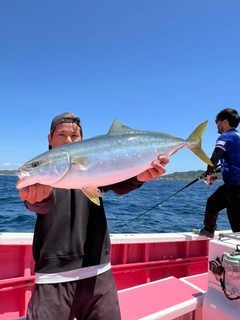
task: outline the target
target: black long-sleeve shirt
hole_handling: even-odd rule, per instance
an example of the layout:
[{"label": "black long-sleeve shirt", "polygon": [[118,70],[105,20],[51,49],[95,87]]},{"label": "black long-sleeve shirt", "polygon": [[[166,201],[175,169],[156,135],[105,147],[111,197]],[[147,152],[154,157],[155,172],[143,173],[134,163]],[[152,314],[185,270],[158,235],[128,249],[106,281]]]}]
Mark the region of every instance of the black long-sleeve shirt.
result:
[{"label": "black long-sleeve shirt", "polygon": [[213,166],[208,165],[207,168],[206,175],[208,175],[212,174],[217,167],[219,162],[223,155],[225,151],[223,149],[216,147],[213,152],[211,158],[210,158],[213,164]]},{"label": "black long-sleeve shirt", "polygon": [[[33,244],[33,255],[35,262],[35,272],[44,273],[54,273],[106,263],[110,261],[110,238],[102,199],[100,197],[100,206],[93,203],[85,196],[81,190],[70,190],[54,188],[49,197],[41,202],[32,204],[25,202],[26,207],[30,210],[37,213],[37,218],[35,226]],[[118,194],[124,194],[141,187],[143,183],[139,182],[135,177],[126,181],[109,186],[103,187],[100,189],[105,192],[111,190]]]}]

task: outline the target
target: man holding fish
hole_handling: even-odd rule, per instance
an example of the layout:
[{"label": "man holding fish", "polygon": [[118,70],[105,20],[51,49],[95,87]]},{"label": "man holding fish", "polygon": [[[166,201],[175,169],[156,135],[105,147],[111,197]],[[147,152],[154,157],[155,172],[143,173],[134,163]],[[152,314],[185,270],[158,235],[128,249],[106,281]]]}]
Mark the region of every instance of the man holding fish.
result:
[{"label": "man holding fish", "polygon": [[[37,213],[33,243],[33,255],[35,262],[35,268],[36,278],[33,293],[28,306],[27,315],[27,320],[46,319],[69,320],[73,319],[104,320],[116,320],[121,319],[117,291],[110,265],[110,238],[101,193],[111,190],[118,194],[125,194],[142,186],[144,182],[158,177],[166,172],[165,165],[170,161],[166,155],[155,155],[146,168],[133,176],[129,174],[120,176],[118,171],[113,181],[111,175],[105,180],[99,178],[93,165],[93,171],[95,175],[88,184],[88,179],[84,175],[89,168],[89,164],[92,160],[81,152],[82,143],[74,156],[69,153],[65,147],[70,144],[74,145],[83,139],[83,133],[80,119],[71,113],[64,113],[55,117],[52,121],[48,137],[49,149],[54,149],[47,153],[51,168],[46,166],[46,158],[37,158],[23,166],[18,172],[20,179],[17,183],[20,196],[29,210]],[[79,170],[83,173],[83,178],[73,182]],[[66,181],[66,177],[71,168],[73,174]],[[103,160],[99,160],[99,167],[104,169]],[[34,172],[42,166],[43,168],[34,177]],[[118,162],[113,160],[113,166],[118,166]],[[96,152],[93,157],[98,158]],[[99,186],[98,181],[104,183]],[[116,180],[116,183],[108,183]]]}]

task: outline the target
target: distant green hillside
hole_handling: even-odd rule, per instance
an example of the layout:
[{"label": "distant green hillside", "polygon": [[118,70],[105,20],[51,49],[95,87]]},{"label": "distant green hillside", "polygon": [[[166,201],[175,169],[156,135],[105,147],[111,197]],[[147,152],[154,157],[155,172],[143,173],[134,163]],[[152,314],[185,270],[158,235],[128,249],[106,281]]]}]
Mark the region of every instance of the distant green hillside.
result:
[{"label": "distant green hillside", "polygon": [[18,170],[0,170],[0,175],[8,175],[15,176],[17,171]]},{"label": "distant green hillside", "polygon": [[[205,171],[201,170],[197,170],[197,171],[177,172],[175,172],[171,174],[166,174],[158,178],[160,180],[172,180],[177,181],[175,180],[184,181],[190,181],[195,179],[201,176]],[[218,181],[222,180],[221,173],[217,173]]]},{"label": "distant green hillside", "polygon": [[[177,181],[175,180],[182,181],[190,181],[195,179],[201,176],[204,171],[200,170],[196,170],[198,171],[177,172],[175,172],[171,174],[166,174],[158,178],[160,180],[166,180]],[[0,170],[0,175],[8,175],[15,176],[17,171],[18,170]],[[221,181],[221,173],[219,173],[217,174],[218,178],[218,181]]]}]

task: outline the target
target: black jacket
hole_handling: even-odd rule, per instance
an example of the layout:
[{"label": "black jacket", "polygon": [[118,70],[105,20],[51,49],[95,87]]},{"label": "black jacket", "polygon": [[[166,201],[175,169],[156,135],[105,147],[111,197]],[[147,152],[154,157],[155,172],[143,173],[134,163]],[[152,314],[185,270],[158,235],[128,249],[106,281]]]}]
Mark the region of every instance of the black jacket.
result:
[{"label": "black jacket", "polygon": [[[53,191],[48,198],[41,202],[32,204],[25,202],[26,207],[30,210],[37,213],[37,218],[35,226],[33,244],[33,255],[35,262],[35,267],[34,271],[40,273],[54,273],[106,263],[110,261],[110,238],[102,199],[100,199],[101,205],[98,206],[93,203],[83,194],[81,190],[70,190],[54,188]],[[104,192],[111,190],[118,194],[124,194],[138,188],[142,185],[135,177],[126,181],[109,186],[101,188]]]}]

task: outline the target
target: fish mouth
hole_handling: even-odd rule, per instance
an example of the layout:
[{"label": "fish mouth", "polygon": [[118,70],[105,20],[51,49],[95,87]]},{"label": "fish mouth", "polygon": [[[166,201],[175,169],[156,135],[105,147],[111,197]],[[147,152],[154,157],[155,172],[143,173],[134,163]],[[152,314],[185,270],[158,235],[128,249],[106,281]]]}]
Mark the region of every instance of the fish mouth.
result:
[{"label": "fish mouth", "polygon": [[24,182],[30,177],[30,174],[27,172],[20,170],[17,171],[17,177],[18,175],[19,179],[16,184],[16,188],[20,189],[21,188],[24,186]]},{"label": "fish mouth", "polygon": [[17,173],[17,175],[21,181],[23,181],[27,179],[30,175],[28,172],[22,170],[18,170]]}]

